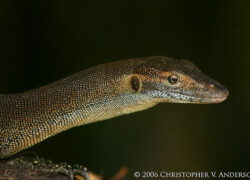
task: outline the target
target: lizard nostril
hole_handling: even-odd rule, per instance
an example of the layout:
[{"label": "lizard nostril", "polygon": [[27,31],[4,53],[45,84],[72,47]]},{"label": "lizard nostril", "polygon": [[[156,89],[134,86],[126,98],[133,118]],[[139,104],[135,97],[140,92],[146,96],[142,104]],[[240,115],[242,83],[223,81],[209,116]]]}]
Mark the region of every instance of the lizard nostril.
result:
[{"label": "lizard nostril", "polygon": [[216,98],[219,98],[226,99],[229,94],[229,92],[225,87],[222,89],[217,89],[216,92],[216,96],[215,94]]},{"label": "lizard nostril", "polygon": [[224,95],[226,98],[229,94],[229,92],[226,88],[224,91]]}]

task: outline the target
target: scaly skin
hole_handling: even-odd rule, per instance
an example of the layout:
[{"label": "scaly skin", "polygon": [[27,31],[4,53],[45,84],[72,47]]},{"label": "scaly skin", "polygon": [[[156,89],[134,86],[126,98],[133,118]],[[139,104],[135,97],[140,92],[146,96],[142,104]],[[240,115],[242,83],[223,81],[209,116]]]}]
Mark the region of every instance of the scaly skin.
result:
[{"label": "scaly skin", "polygon": [[66,78],[45,86],[29,91],[18,94],[6,95],[0,95],[0,158],[6,158],[18,152],[36,144],[56,134],[76,126],[87,124],[138,111],[146,109],[162,102],[189,103],[198,103],[198,104],[223,102],[228,95],[228,90],[217,82],[202,74],[200,70],[191,62],[184,60],[175,60],[171,58],[163,57],[150,57],[118,61],[93,67],[75,74]]}]

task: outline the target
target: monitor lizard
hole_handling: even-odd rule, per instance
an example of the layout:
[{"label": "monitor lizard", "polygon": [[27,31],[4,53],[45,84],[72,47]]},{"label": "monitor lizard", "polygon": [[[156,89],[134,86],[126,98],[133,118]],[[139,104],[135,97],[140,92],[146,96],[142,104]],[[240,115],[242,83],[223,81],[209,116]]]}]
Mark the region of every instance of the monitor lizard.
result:
[{"label": "monitor lizard", "polygon": [[15,94],[0,94],[0,159],[7,158],[56,134],[74,127],[107,119],[126,114],[147,109],[161,102],[184,103],[195,103],[199,104],[216,103],[224,101],[227,97],[229,93],[227,89],[219,83],[203,74],[192,62],[185,60],[178,60],[171,58],[159,56],[140,58],[118,61],[100,65],[87,69],[55,82],[36,89],[21,93]]}]

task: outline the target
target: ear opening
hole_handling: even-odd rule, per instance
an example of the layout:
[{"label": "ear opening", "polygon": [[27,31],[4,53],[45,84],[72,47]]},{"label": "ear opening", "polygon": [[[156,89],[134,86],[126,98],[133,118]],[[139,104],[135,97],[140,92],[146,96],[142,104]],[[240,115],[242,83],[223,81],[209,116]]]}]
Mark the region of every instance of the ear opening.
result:
[{"label": "ear opening", "polygon": [[130,80],[130,84],[132,89],[137,92],[139,91],[140,87],[140,81],[138,77],[134,76],[132,76]]}]

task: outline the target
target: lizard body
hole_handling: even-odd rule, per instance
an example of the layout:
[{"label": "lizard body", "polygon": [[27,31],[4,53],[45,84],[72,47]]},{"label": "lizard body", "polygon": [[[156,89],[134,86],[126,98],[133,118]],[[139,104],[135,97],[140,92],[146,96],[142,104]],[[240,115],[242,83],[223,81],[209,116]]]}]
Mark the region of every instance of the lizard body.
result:
[{"label": "lizard body", "polygon": [[8,157],[18,152],[36,144],[56,134],[76,126],[87,124],[146,109],[162,102],[191,103],[216,103],[224,101],[228,95],[228,91],[222,85],[201,73],[201,71],[192,63],[186,60],[177,60],[170,58],[157,56],[153,57],[124,60],[96,66],[82,71],[58,81],[36,89],[17,94],[4,94],[0,95],[0,159]]}]

